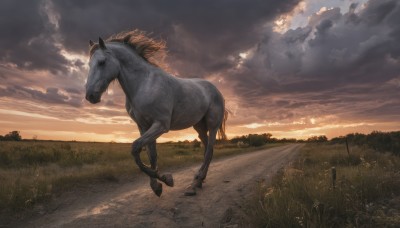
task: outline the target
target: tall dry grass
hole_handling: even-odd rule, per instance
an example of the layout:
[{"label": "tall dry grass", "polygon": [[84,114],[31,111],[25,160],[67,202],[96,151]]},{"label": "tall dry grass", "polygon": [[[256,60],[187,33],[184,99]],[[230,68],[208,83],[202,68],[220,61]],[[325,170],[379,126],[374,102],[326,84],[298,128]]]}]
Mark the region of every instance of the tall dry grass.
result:
[{"label": "tall dry grass", "polygon": [[129,144],[83,143],[41,142],[0,142],[0,210],[15,211],[31,207],[36,203],[50,199],[53,194],[61,192],[74,186],[90,182],[106,180],[107,181],[117,181],[119,176],[125,173],[133,173],[137,172],[131,164],[132,161],[129,156]]},{"label": "tall dry grass", "polygon": [[[255,226],[262,227],[385,227],[400,227],[400,157],[376,152],[371,150],[353,147],[349,156],[346,151],[344,145],[310,144],[303,148],[297,161],[290,167],[279,171],[272,181],[271,185],[260,183],[258,196],[249,206],[249,214],[253,214],[252,220]],[[336,169],[336,184],[333,188],[332,171],[333,165]]]},{"label": "tall dry grass", "polygon": [[[130,155],[131,144],[109,143],[56,142],[30,142],[23,141],[19,142],[0,142],[0,213],[14,213],[31,207],[40,202],[44,202],[52,198],[56,194],[61,193],[77,186],[83,186],[99,182],[110,181],[115,182],[134,175],[140,172]],[[170,167],[180,167],[203,160],[203,148],[186,143],[166,143],[157,145],[158,152],[158,164],[160,170]],[[215,158],[252,151],[260,148],[239,148],[231,143],[223,145],[216,145],[214,157]],[[142,160],[147,161],[146,151],[142,151]],[[267,148],[275,145],[268,145]]]}]

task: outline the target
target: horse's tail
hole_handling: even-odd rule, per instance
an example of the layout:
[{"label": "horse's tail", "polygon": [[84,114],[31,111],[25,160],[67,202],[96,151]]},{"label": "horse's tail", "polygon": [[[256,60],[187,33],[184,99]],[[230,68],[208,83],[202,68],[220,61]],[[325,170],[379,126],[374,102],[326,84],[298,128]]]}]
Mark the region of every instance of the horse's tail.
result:
[{"label": "horse's tail", "polygon": [[224,115],[223,120],[220,127],[218,131],[218,138],[223,141],[226,141],[227,139],[227,137],[225,131],[226,122],[228,118],[229,111],[226,109],[224,109]]}]

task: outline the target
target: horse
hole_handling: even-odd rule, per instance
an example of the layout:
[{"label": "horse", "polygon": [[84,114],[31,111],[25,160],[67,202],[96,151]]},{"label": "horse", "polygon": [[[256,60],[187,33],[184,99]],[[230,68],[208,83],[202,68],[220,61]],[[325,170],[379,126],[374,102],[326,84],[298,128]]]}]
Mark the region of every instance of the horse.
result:
[{"label": "horse", "polygon": [[[98,44],[89,40],[89,71],[86,86],[86,100],[93,104],[100,103],[102,95],[112,81],[117,79],[126,97],[125,107],[128,114],[137,125],[141,136],[132,142],[131,153],[139,169],[150,177],[150,186],[154,193],[160,197],[162,193],[162,182],[168,186],[173,187],[174,183],[172,175],[168,173],[162,175],[158,173],[156,142],[157,138],[171,130],[180,130],[192,127],[197,131],[199,138],[204,146],[204,160],[192,182],[186,189],[184,195],[191,196],[196,194],[196,188],[201,188],[206,177],[213,154],[214,145],[218,134],[222,140],[226,139],[225,126],[228,114],[225,108],[225,101],[220,91],[209,81],[197,78],[179,78],[168,73],[160,64],[158,56],[165,56],[166,47],[165,42],[151,38],[145,32],[138,30],[132,30],[113,35],[105,41],[99,36]],[[146,145],[150,166],[146,165],[141,161],[140,153]]]}]

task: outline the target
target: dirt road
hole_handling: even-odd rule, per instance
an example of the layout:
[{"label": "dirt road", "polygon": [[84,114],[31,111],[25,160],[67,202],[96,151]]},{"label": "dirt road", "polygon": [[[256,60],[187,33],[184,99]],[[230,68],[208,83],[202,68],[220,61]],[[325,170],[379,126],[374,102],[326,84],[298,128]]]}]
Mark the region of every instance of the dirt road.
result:
[{"label": "dirt road", "polygon": [[301,145],[296,144],[273,148],[213,161],[210,167],[208,177],[196,196],[183,196],[184,190],[190,183],[199,165],[193,166],[173,172],[175,187],[171,188],[164,186],[163,193],[160,198],[154,195],[150,188],[148,179],[143,175],[133,183],[126,183],[116,189],[104,190],[78,197],[66,204],[65,203],[55,210],[31,221],[19,225],[23,227],[141,227],[222,227],[229,225],[235,227],[235,221],[231,219],[237,214],[244,199],[251,194],[257,180],[264,179],[268,180],[281,167],[293,159]]}]

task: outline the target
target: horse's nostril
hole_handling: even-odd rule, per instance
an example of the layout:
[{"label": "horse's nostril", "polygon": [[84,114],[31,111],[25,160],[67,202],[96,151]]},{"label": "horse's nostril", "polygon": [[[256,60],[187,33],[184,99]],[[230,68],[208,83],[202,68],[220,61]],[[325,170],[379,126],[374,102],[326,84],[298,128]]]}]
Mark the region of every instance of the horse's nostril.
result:
[{"label": "horse's nostril", "polygon": [[93,100],[94,96],[93,94],[86,94],[86,100],[90,101]]}]

